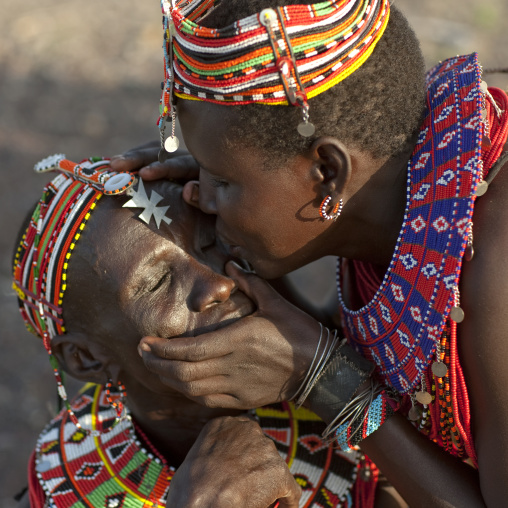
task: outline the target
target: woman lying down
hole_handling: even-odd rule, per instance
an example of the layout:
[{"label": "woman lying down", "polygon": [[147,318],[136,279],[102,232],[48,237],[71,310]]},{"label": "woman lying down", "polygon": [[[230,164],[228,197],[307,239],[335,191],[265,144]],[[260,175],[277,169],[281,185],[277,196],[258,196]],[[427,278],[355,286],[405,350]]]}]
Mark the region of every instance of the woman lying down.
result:
[{"label": "woman lying down", "polygon": [[[228,258],[214,240],[214,216],[208,216],[183,202],[181,185],[165,181],[142,184],[133,173],[112,173],[106,160],[88,159],[78,165],[56,155],[36,165],[36,172],[55,171],[59,174],[44,188],[41,200],[23,228],[14,260],[14,287],[19,298],[21,314],[29,330],[39,337],[48,352],[64,408],[41,433],[29,465],[28,490],[21,501],[24,506],[87,507],[166,506],[170,483],[192,479],[190,470],[212,477],[229,463],[242,464],[240,470],[229,472],[238,484],[239,493],[257,479],[259,487],[252,492],[252,506],[326,506],[351,506],[353,496],[351,490],[360,454],[341,454],[319,438],[325,425],[310,411],[285,403],[260,408],[247,415],[231,410],[207,408],[167,387],[158,377],[147,370],[137,350],[140,339],[147,335],[163,337],[189,336],[213,330],[256,311],[255,305],[223,271]],[[60,371],[89,383],[74,400],[68,402]],[[235,500],[222,500],[218,491],[205,505],[218,506]]]}]

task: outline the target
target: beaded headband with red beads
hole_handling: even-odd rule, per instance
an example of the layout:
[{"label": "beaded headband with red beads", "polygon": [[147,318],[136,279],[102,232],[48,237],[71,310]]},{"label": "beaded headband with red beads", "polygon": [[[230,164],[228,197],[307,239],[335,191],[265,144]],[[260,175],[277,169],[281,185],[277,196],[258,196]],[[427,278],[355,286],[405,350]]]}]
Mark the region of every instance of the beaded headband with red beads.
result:
[{"label": "beaded headband with red beads", "polygon": [[[169,153],[178,149],[178,140],[175,136],[173,123],[171,137],[165,138],[166,120],[174,120],[176,113],[173,103],[173,95],[187,99],[199,100],[228,105],[241,105],[253,103],[272,105],[292,105],[301,107],[303,119],[297,129],[303,137],[313,136],[315,129],[309,119],[309,99],[331,88],[355,71],[368,59],[387,26],[390,8],[388,0],[328,0],[314,4],[296,5],[267,9],[220,29],[207,28],[197,24],[219,4],[222,0],[161,0],[164,30],[165,80],[161,100],[161,109],[158,124],[161,131],[162,147]],[[161,159],[167,156],[161,150]]]},{"label": "beaded headband with red beads", "polygon": [[133,173],[111,171],[108,160],[94,158],[85,160],[78,164],[67,160],[62,153],[46,158],[33,168],[38,173],[56,171],[60,173],[44,187],[42,197],[36,207],[16,253],[13,270],[13,287],[18,297],[21,314],[29,331],[42,338],[44,346],[48,353],[58,386],[58,391],[68,410],[71,419],[79,428],[79,422],[71,410],[62,381],[57,360],[52,354],[51,339],[66,332],[64,323],[62,306],[67,284],[67,274],[70,258],[91,215],[102,195],[111,196],[128,195],[132,197],[123,207],[145,208],[139,217],[148,224],[153,214],[158,227],[162,219],[169,224],[172,220],[164,216],[169,206],[160,207],[156,204],[163,198],[153,191],[149,200],[140,179],[137,190],[132,189],[138,179]]}]

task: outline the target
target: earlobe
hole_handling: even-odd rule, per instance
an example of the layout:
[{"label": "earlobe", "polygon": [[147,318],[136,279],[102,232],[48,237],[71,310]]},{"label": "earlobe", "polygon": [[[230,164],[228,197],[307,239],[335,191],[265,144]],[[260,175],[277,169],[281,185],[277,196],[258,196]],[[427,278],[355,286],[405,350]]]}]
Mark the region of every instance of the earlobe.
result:
[{"label": "earlobe", "polygon": [[182,196],[185,202],[191,206],[199,208],[199,181],[188,181],[184,186],[182,192]]}]

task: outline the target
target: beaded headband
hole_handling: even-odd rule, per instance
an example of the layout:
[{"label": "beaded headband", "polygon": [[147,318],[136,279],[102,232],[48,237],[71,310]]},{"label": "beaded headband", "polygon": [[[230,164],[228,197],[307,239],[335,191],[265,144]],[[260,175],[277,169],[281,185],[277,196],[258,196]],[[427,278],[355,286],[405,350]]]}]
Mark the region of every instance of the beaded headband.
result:
[{"label": "beaded headband", "polygon": [[139,217],[148,224],[153,214],[158,227],[162,219],[169,224],[172,220],[164,216],[169,207],[156,207],[162,197],[153,191],[149,199],[140,179],[137,190],[132,189],[138,179],[133,173],[111,171],[108,160],[93,158],[85,160],[78,164],[67,160],[62,153],[46,158],[33,168],[38,173],[57,171],[61,173],[44,187],[42,195],[16,253],[13,270],[13,287],[18,297],[21,314],[29,331],[42,338],[44,346],[48,353],[58,387],[59,394],[67,407],[71,419],[79,428],[79,422],[70,408],[57,361],[52,353],[51,340],[55,336],[65,334],[62,305],[67,285],[67,273],[70,258],[92,213],[102,195],[111,196],[128,195],[132,197],[123,207],[144,208]]},{"label": "beaded headband", "polygon": [[164,31],[165,81],[163,87],[159,125],[163,147],[169,152],[178,149],[178,141],[174,133],[174,121],[171,136],[165,140],[165,122],[174,119],[176,115],[173,103],[173,96],[228,105],[242,105],[254,103],[273,105],[293,105],[302,107],[303,120],[298,129],[301,135],[307,137],[314,134],[314,127],[309,121],[309,99],[331,88],[355,71],[368,59],[385,30],[389,16],[389,0],[330,0],[308,5],[292,5],[264,10],[220,29],[205,28],[197,23],[220,4],[222,0],[161,0]]},{"label": "beaded headband", "polygon": [[68,262],[86,224],[99,199],[104,195],[118,195],[126,193],[135,182],[135,176],[130,173],[118,173],[110,171],[108,162],[100,159],[89,159],[77,164],[67,160],[63,154],[58,154],[42,160],[34,168],[36,174],[59,170],[60,174],[47,184],[44,188],[42,196],[34,212],[15,257],[13,280],[13,287],[19,297],[21,313],[28,329],[33,333],[43,338],[46,349],[50,350],[50,339],[65,332],[62,314],[62,302],[66,287]]},{"label": "beaded headband", "polygon": [[[122,206],[133,208],[144,208],[138,217],[148,224],[153,216],[158,228],[162,220],[170,225],[171,219],[165,216],[169,206],[162,207],[156,206],[163,198],[153,190],[149,199],[140,179],[130,172],[115,172],[110,169],[109,161],[99,158],[86,159],[78,164],[67,160],[62,153],[41,160],[33,169],[38,173],[56,171],[61,173],[45,186],[42,197],[35,210],[15,257],[13,286],[20,300],[21,313],[29,330],[43,338],[48,350],[50,339],[65,332],[62,316],[62,301],[66,287],[68,262],[79,238],[97,202],[103,195],[109,196],[130,195],[131,199]],[[139,187],[133,189],[137,181]]]}]

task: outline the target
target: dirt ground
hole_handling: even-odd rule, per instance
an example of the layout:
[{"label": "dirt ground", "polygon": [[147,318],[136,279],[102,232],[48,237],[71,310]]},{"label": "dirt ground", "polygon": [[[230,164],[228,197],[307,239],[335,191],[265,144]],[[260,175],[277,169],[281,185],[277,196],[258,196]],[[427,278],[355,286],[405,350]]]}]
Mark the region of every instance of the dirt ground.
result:
[{"label": "dirt ground", "polygon": [[[142,3],[131,0],[89,0],[85,2],[54,0],[0,0],[0,228],[0,440],[0,508],[15,507],[12,497],[26,482],[26,462],[38,433],[53,414],[56,396],[53,379],[42,345],[24,329],[10,285],[12,252],[18,228],[29,207],[38,199],[44,178],[33,175],[31,169],[37,161],[53,153],[65,153],[71,159],[77,160],[92,155],[112,155],[157,137],[156,120],[162,70],[160,19],[160,10],[157,0]],[[477,50],[485,68],[508,66],[507,0],[412,0],[395,0],[396,4],[406,13],[419,35],[429,65],[443,58]],[[504,88],[508,86],[508,74],[488,81]]]}]

